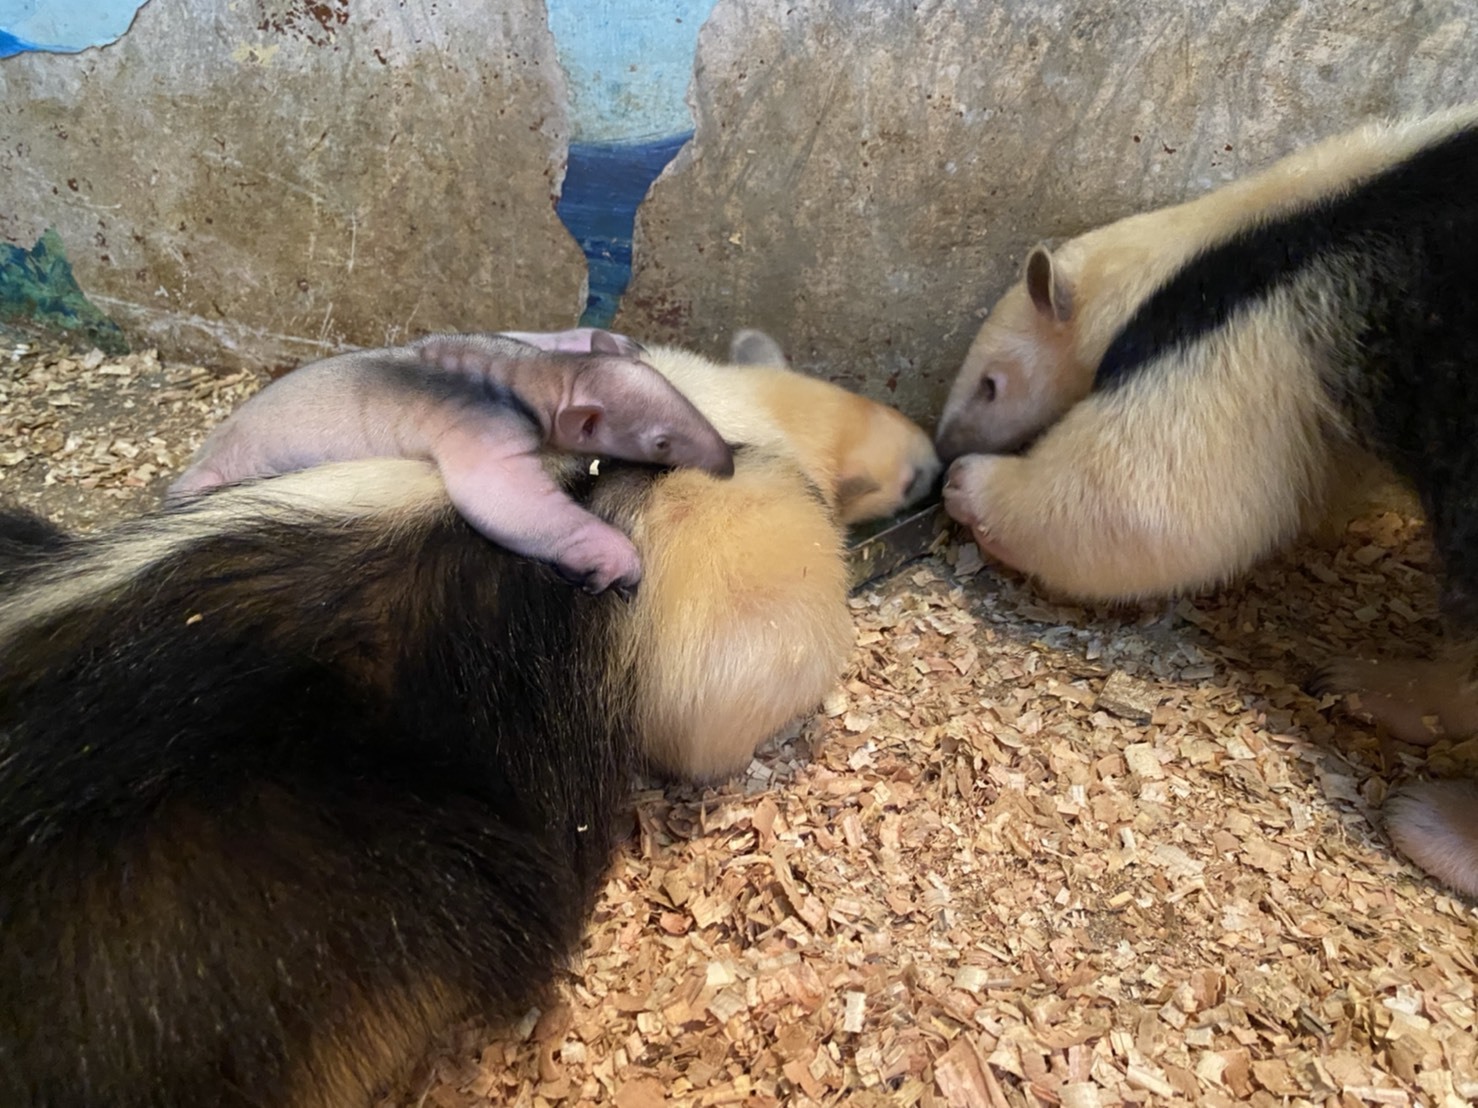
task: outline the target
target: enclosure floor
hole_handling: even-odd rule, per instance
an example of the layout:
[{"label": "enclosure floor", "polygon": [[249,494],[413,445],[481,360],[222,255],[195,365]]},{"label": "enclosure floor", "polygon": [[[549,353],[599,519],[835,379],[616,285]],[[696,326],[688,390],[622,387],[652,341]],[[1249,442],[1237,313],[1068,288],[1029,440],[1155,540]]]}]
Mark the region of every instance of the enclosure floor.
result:
[{"label": "enclosure floor", "polygon": [[[1362,515],[1330,543],[1305,546],[1230,588],[1167,605],[1095,610],[1053,603],[956,544],[853,600],[859,639],[848,671],[816,716],[765,747],[744,777],[718,789],[652,788],[638,795],[629,843],[617,858],[579,960],[548,1006],[508,1034],[461,1028],[396,1105],[1052,1105],[1463,1105],[1478,1099],[1478,913],[1397,858],[1380,829],[1379,807],[1389,787],[1412,773],[1478,772],[1478,742],[1419,750],[1394,743],[1340,705],[1310,699],[1298,686],[1328,654],[1427,651],[1436,632],[1427,545],[1419,522],[1390,511]],[[258,383],[140,357],[96,364],[43,352],[0,363],[0,465],[6,494],[83,526],[141,510],[214,422]]]}]

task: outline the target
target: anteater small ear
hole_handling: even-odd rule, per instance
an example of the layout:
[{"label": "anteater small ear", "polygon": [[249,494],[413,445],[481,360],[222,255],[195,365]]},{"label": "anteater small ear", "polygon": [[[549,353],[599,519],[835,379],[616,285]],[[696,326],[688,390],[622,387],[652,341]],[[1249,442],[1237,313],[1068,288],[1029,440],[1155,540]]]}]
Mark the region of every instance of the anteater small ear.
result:
[{"label": "anteater small ear", "polygon": [[866,475],[854,475],[843,478],[839,483],[836,493],[839,508],[845,517],[849,507],[868,495],[881,491],[881,485],[874,479]]},{"label": "anteater small ear", "polygon": [[1045,246],[1039,245],[1032,249],[1026,262],[1024,278],[1030,298],[1040,314],[1058,323],[1068,322],[1072,314],[1072,288],[1054,264],[1051,254]]},{"label": "anteater small ear", "polygon": [[562,408],[556,413],[552,433],[554,445],[566,450],[579,450],[593,442],[601,430],[605,416],[605,408],[599,405],[570,405]]},{"label": "anteater small ear", "polygon": [[745,328],[735,333],[731,341],[729,359],[732,364],[741,365],[760,365],[788,367],[788,361],[780,344],[771,336],[757,329]]},{"label": "anteater small ear", "polygon": [[590,348],[592,353],[610,355],[635,359],[645,352],[645,348],[639,343],[627,336],[599,329],[593,329],[590,338]]}]

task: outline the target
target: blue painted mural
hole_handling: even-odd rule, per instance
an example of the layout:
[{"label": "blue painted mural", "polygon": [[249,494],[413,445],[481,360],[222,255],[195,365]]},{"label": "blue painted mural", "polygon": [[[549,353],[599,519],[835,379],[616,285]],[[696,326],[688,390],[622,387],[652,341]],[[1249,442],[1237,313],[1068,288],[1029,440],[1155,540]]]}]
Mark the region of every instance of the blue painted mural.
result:
[{"label": "blue painted mural", "polygon": [[[49,228],[31,250],[0,242],[0,327],[36,328],[66,334],[115,354],[128,349],[119,327],[86,298],[75,279],[58,235]],[[0,59],[31,51],[70,53],[111,43],[127,31],[144,0],[0,0]]]},{"label": "blue painted mural", "polygon": [[[118,326],[87,300],[75,280],[59,237],[50,229],[30,250],[0,242],[0,326],[34,327],[69,334],[112,353],[127,351],[126,343]],[[127,31],[144,0],[0,0],[0,59],[31,51],[71,53],[113,42]]]},{"label": "blue painted mural", "polygon": [[566,177],[558,213],[584,252],[589,262],[589,296],[581,323],[604,327],[612,321],[631,274],[631,251],[635,214],[650,185],[692,134],[692,120],[684,97],[692,73],[698,33],[715,0],[548,0],[548,20],[568,82],[572,133]]},{"label": "blue painted mural", "polygon": [[23,330],[35,329],[68,335],[85,345],[97,346],[109,353],[124,353],[129,348],[119,327],[87,299],[78,285],[63,251],[61,240],[54,230],[48,229],[31,250],[0,241],[0,332],[9,326]]},{"label": "blue painted mural", "polygon": [[673,137],[640,143],[571,143],[562,195],[556,210],[579,245],[588,261],[588,299],[581,321],[582,325],[606,327],[612,322],[631,275],[634,216],[651,183],[692,134],[689,130]]},{"label": "blue painted mural", "polygon": [[0,0],[0,59],[28,51],[71,53],[116,41],[129,27],[143,0]]}]

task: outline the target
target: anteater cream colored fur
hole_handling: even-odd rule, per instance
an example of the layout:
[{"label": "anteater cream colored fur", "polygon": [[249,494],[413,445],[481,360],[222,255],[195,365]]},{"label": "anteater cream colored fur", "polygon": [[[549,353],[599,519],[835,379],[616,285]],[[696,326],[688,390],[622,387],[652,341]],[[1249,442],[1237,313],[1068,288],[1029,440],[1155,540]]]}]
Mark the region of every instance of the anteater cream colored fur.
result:
[{"label": "anteater cream colored fur", "polygon": [[[1478,119],[1478,105],[1400,123],[1376,123],[1326,140],[1284,158],[1266,170],[1179,205],[1133,215],[1078,236],[1052,251],[1041,245],[1030,252],[1022,278],[1001,297],[978,332],[946,401],[937,438],[944,461],[966,454],[1010,452],[1028,442],[1089,393],[1098,364],[1113,338],[1145,299],[1207,244],[1221,241],[1242,228],[1322,196],[1342,182],[1365,177],[1393,165],[1430,142]],[[995,379],[990,401],[982,399],[982,385],[987,377]],[[1249,390],[1243,396],[1250,405],[1261,399]]]},{"label": "anteater cream colored fur", "polygon": [[[955,460],[944,490],[946,506],[989,554],[1070,595],[1112,600],[1168,594],[1227,581],[1307,529],[1365,468],[1348,464],[1353,450],[1370,450],[1418,492],[1427,508],[1442,567],[1443,612],[1459,641],[1437,661],[1329,662],[1315,678],[1316,692],[1359,693],[1364,708],[1399,737],[1417,743],[1478,732],[1478,671],[1473,662],[1475,426],[1474,222],[1466,197],[1477,187],[1472,138],[1478,107],[1470,106],[1413,121],[1367,126],[1296,153],[1266,171],[1184,204],[1124,219],[1027,258],[1022,280],[1002,297],[976,337],[945,407],[937,439],[942,456]],[[1478,834],[1459,794],[1444,785],[1414,785],[1400,792],[1389,813],[1393,837],[1406,853],[1455,887],[1478,896]],[[1243,285],[1227,259],[1257,259]]]}]

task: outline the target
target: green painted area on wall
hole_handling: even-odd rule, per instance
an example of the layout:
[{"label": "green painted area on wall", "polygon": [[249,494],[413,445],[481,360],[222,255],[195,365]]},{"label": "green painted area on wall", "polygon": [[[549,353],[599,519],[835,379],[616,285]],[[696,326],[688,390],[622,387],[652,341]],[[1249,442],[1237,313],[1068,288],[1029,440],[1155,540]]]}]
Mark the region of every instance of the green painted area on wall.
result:
[{"label": "green painted area on wall", "polygon": [[65,255],[61,239],[54,229],[48,228],[31,250],[0,242],[0,322],[27,330],[47,332],[73,338],[97,347],[110,354],[127,353],[128,346],[118,325],[88,300],[77,283]]}]

